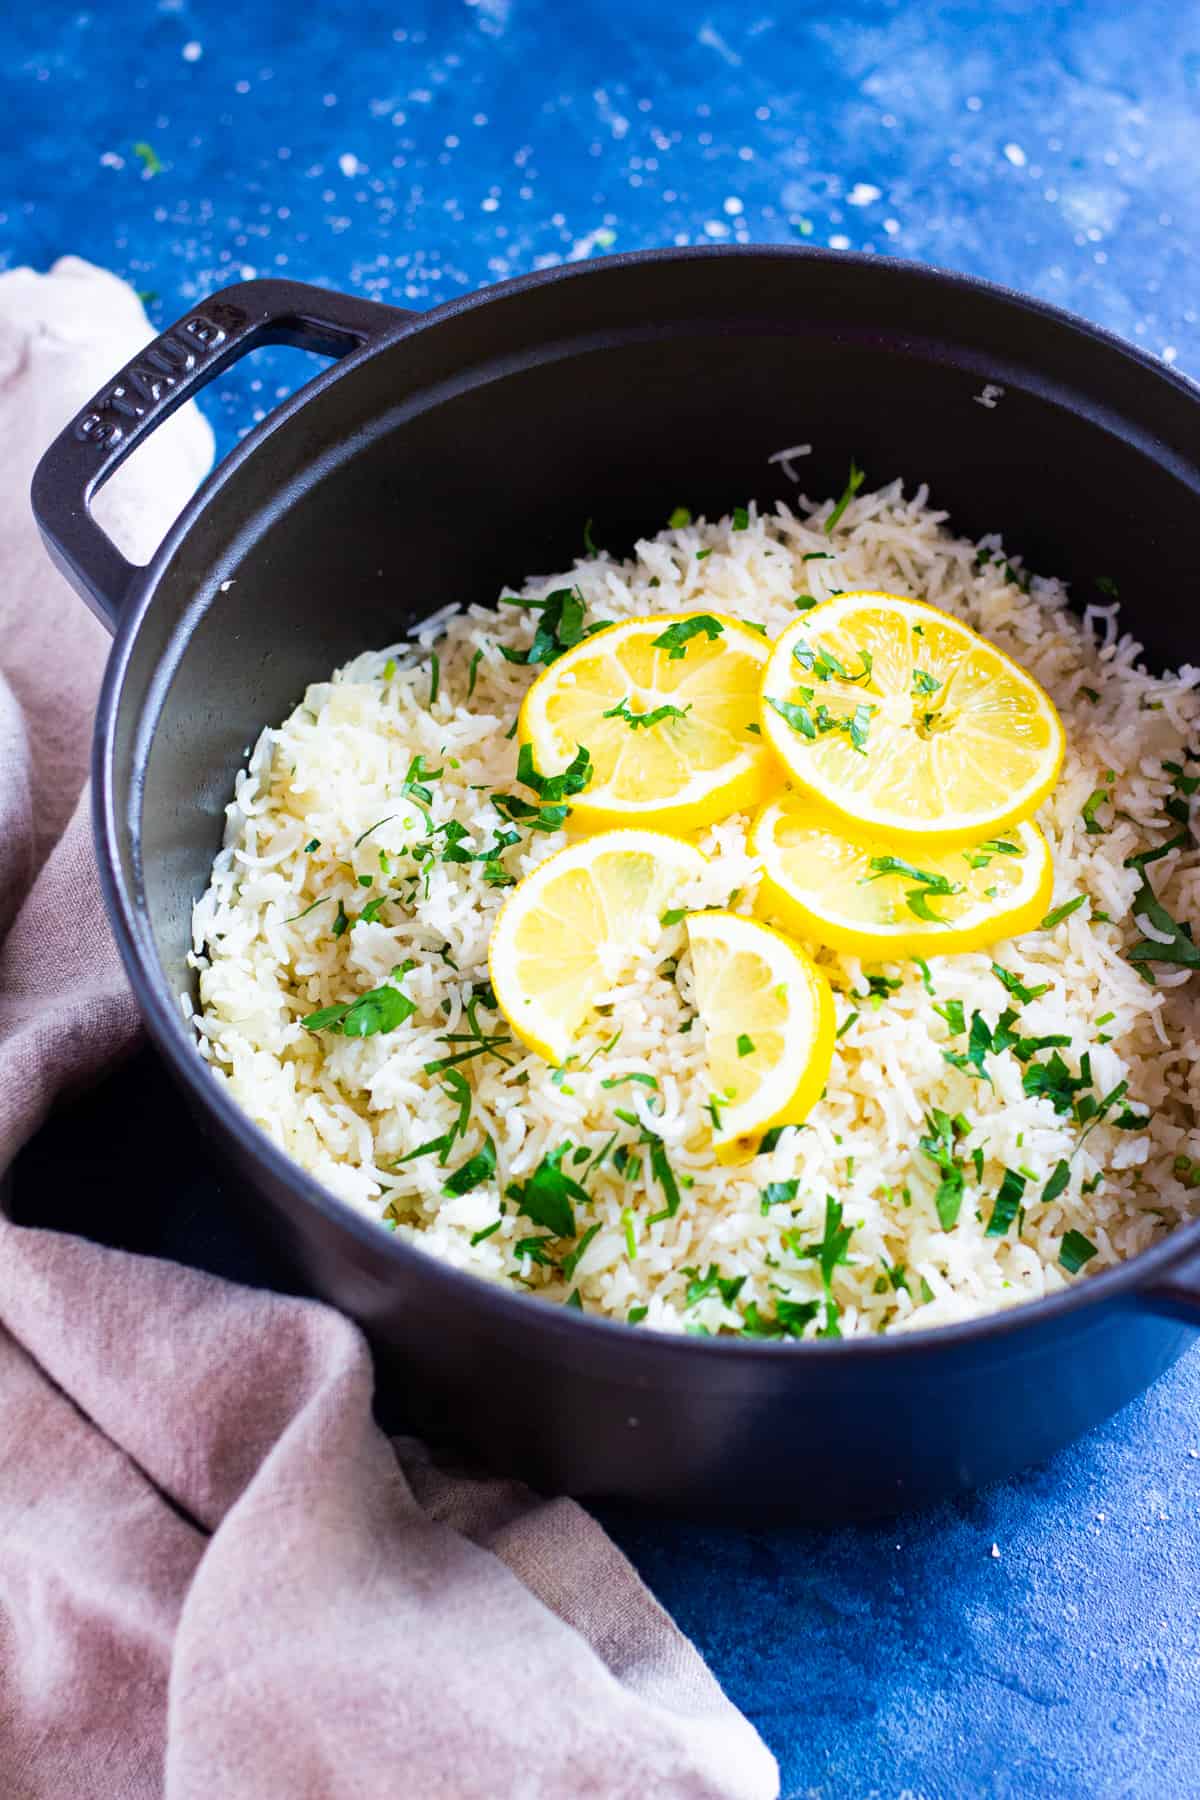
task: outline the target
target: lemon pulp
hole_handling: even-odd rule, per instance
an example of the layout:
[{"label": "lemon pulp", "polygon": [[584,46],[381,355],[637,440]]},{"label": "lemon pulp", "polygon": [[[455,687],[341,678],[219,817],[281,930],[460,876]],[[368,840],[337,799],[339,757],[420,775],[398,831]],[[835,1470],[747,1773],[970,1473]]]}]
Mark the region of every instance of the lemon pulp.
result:
[{"label": "lemon pulp", "polygon": [[1063,757],[1064,733],[1053,703],[1031,676],[968,627],[932,606],[880,593],[851,593],[822,604],[792,625],[775,644],[763,680],[762,731],[798,785],[847,820],[911,840],[965,842],[1029,816],[1053,788]]}]

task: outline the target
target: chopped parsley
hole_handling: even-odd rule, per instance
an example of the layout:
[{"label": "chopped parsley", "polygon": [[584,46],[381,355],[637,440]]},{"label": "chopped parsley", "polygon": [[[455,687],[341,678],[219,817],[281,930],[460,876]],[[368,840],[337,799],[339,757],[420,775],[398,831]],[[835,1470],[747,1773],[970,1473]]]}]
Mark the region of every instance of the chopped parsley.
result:
[{"label": "chopped parsley", "polygon": [[861,651],[862,666],[857,674],[851,675],[833,652],[821,647],[815,648],[801,637],[792,648],[792,657],[806,673],[811,673],[817,681],[827,681],[836,677],[852,684],[868,680],[873,670],[873,654],[866,650]]},{"label": "chopped parsley", "polygon": [[766,1154],[774,1150],[782,1139],[783,1133],[791,1127],[785,1124],[770,1127],[761,1139],[758,1149],[757,1154]]},{"label": "chopped parsley", "polygon": [[682,1272],[690,1278],[685,1295],[685,1308],[690,1308],[711,1295],[718,1295],[726,1305],[732,1307],[746,1281],[746,1276],[722,1277],[716,1264],[710,1264],[706,1273],[702,1275],[696,1266],[685,1266]]},{"label": "chopped parsley", "polygon": [[668,527],[676,530],[685,528],[692,523],[692,516],[689,509],[679,505],[670,514],[668,520]]},{"label": "chopped parsley", "polygon": [[559,1266],[546,1247],[554,1241],[552,1234],[536,1237],[526,1237],[518,1240],[513,1248],[514,1257],[518,1260],[527,1260],[538,1266],[556,1270]]},{"label": "chopped parsley", "polygon": [[927,1134],[919,1138],[919,1148],[938,1171],[940,1179],[934,1198],[934,1203],[942,1229],[948,1231],[956,1225],[960,1213],[965,1183],[964,1171],[957,1157],[957,1142],[960,1135],[966,1135],[965,1122],[935,1107],[926,1114]]},{"label": "chopped parsley", "polygon": [[771,1182],[760,1190],[760,1212],[765,1216],[773,1205],[788,1204],[795,1200],[800,1188],[800,1178],[790,1178],[786,1180]]},{"label": "chopped parsley", "polygon": [[686,917],[688,909],[680,906],[680,908],[669,909],[660,916],[660,923],[665,927],[675,926]]},{"label": "chopped parsley", "polygon": [[984,1055],[994,1048],[993,1034],[981,1012],[974,1011],[971,1017],[968,1041],[967,1062],[976,1069],[980,1077],[990,1081],[984,1067]]},{"label": "chopped parsley", "polygon": [[844,514],[850,503],[861,487],[865,478],[865,472],[857,466],[852,456],[846,486],[825,523],[824,528],[826,535],[831,535]]},{"label": "chopped parsley", "polygon": [[1143,938],[1127,952],[1127,960],[1135,965],[1150,984],[1154,984],[1153,972],[1144,965],[1152,963],[1173,963],[1189,968],[1200,967],[1200,949],[1193,943],[1190,924],[1175,920],[1159,900],[1143,866],[1140,870],[1141,883],[1130,908],[1135,923],[1150,927],[1168,941]]},{"label": "chopped parsley", "polygon": [[682,709],[666,702],[646,713],[636,713],[630,710],[627,695],[614,707],[603,713],[604,718],[622,718],[631,729],[650,728],[671,719],[685,719],[692,710],[691,703]]},{"label": "chopped parsley", "polygon": [[1041,1203],[1047,1205],[1053,1202],[1067,1188],[1070,1178],[1070,1166],[1066,1160],[1060,1160],[1056,1165],[1041,1194]]},{"label": "chopped parsley", "polygon": [[602,1221],[596,1220],[579,1238],[574,1249],[561,1260],[561,1271],[564,1279],[568,1284],[573,1280],[578,1265],[591,1242],[602,1228]]},{"label": "chopped parsley", "polygon": [[133,143],[133,153],[141,163],[146,177],[153,177],[162,172],[164,166],[152,145],[144,140]]},{"label": "chopped parsley", "polygon": [[478,670],[484,654],[483,646],[479,646],[474,653],[470,661],[468,677],[467,694],[468,699],[472,696],[475,690],[478,674]]},{"label": "chopped parsley", "polygon": [[1046,1063],[1030,1062],[1023,1072],[1022,1087],[1027,1097],[1041,1097],[1049,1100],[1057,1113],[1067,1115],[1073,1111],[1076,1096],[1092,1085],[1090,1057],[1085,1053],[1080,1062],[1080,1075],[1073,1076],[1056,1048]]},{"label": "chopped parsley", "polygon": [[815,724],[806,708],[791,702],[778,700],[767,695],[767,703],[795,731],[815,742],[817,734]]},{"label": "chopped parsley", "polygon": [[956,895],[964,890],[962,884],[953,882],[945,875],[934,871],[924,870],[896,856],[886,855],[871,858],[868,865],[871,873],[862,880],[868,882],[890,875],[904,876],[921,884],[905,892],[905,901],[908,909],[923,922],[944,923],[943,919],[930,906],[930,898]]},{"label": "chopped parsley", "polygon": [[315,900],[299,914],[293,915],[282,922],[286,923],[294,922],[307,916],[319,906],[324,903],[333,896],[322,896]]},{"label": "chopped parsley", "polygon": [[734,506],[732,513],[732,530],[741,531],[748,529],[750,522],[749,510],[743,506]]},{"label": "chopped parsley", "polygon": [[396,1160],[393,1167],[429,1154],[437,1153],[443,1167],[455,1141],[464,1136],[471,1117],[472,1097],[469,1083],[456,1069],[446,1071],[443,1085],[445,1093],[458,1105],[458,1112],[448,1131],[408,1152]]},{"label": "chopped parsley", "polygon": [[855,1010],[850,1012],[840,1025],[835,1035],[836,1040],[840,1040],[848,1031],[861,1014]]},{"label": "chopped parsley", "polygon": [[724,631],[724,625],[710,614],[697,614],[669,627],[652,641],[651,647],[668,650],[668,660],[681,660],[686,654],[686,645],[694,638],[703,634],[707,642],[715,641]]},{"label": "chopped parsley", "polygon": [[824,1292],[825,1321],[818,1335],[825,1337],[840,1337],[841,1333],[837,1322],[840,1309],[832,1294],[832,1279],[836,1267],[849,1261],[846,1252],[854,1227],[842,1227],[843,1207],[832,1195],[827,1195],[824,1228],[822,1239],[805,1247],[801,1255],[816,1259],[819,1264]]},{"label": "chopped parsley", "polygon": [[495,1233],[503,1223],[502,1215],[489,1225],[474,1233],[470,1239],[470,1247],[474,1247]]},{"label": "chopped parsley", "polygon": [[814,1300],[799,1302],[781,1296],[776,1300],[774,1316],[765,1316],[760,1312],[756,1302],[750,1302],[744,1310],[742,1336],[749,1338],[778,1339],[788,1337],[801,1338],[807,1326],[817,1315],[821,1304]]},{"label": "chopped parsley", "polygon": [[558,1237],[575,1237],[576,1229],[573,1201],[587,1202],[589,1197],[584,1187],[561,1169],[561,1163],[568,1146],[564,1144],[543,1158],[529,1178],[523,1183],[511,1183],[506,1194],[517,1202],[519,1214],[530,1219],[534,1224]]},{"label": "chopped parsley", "polygon": [[321,841],[315,837],[305,844],[304,848],[305,854],[310,854],[321,847]]},{"label": "chopped parsley", "polygon": [[677,1182],[669,1161],[664,1143],[660,1137],[643,1126],[641,1141],[648,1144],[651,1171],[661,1187],[667,1204],[664,1209],[650,1216],[649,1224],[674,1217],[680,1205],[680,1194]]},{"label": "chopped parsley", "polygon": [[627,1315],[627,1322],[631,1325],[640,1324],[646,1317],[649,1309],[647,1305],[642,1304],[631,1307]]},{"label": "chopped parsley", "polygon": [[390,894],[385,893],[370,899],[352,923],[352,929],[363,923],[379,922],[379,915],[383,907],[395,897]]},{"label": "chopped parsley", "polygon": [[1094,789],[1083,804],[1081,815],[1084,821],[1086,835],[1102,835],[1107,828],[1098,822],[1095,815],[1100,806],[1112,797],[1105,786]]},{"label": "chopped parsley", "polygon": [[984,1234],[988,1237],[998,1237],[1006,1235],[1017,1215],[1026,1184],[1026,1177],[1007,1166]]},{"label": "chopped parsley", "polygon": [[736,1045],[738,1057],[743,1058],[755,1052],[755,1046],[753,1041],[746,1033],[742,1033],[737,1036]]},{"label": "chopped parsley", "polygon": [[1126,859],[1123,866],[1135,868],[1140,872],[1144,872],[1145,867],[1162,859],[1176,850],[1188,847],[1192,841],[1190,831],[1183,831],[1153,849],[1140,852]]},{"label": "chopped parsley", "polygon": [[589,517],[585,522],[583,530],[583,541],[585,550],[589,556],[594,556],[600,554],[598,547],[595,543],[592,534],[593,519]]},{"label": "chopped parsley", "polygon": [[1052,929],[1074,913],[1086,903],[1087,895],[1077,895],[1070,900],[1053,909],[1043,917],[1040,923],[1040,929]]},{"label": "chopped parsley", "polygon": [[449,1196],[462,1196],[474,1190],[494,1175],[497,1161],[495,1146],[491,1138],[487,1137],[482,1148],[452,1173],[443,1186],[443,1193]]},{"label": "chopped parsley", "polygon": [[[386,984],[369,991],[348,1002],[319,1009],[301,1020],[304,1029],[313,1033],[324,1031],[349,1037],[366,1037],[393,1031],[416,1012],[416,1004],[395,985]],[[406,966],[398,966],[392,970],[393,981],[406,972]]]},{"label": "chopped parsley", "polygon": [[966,1029],[965,1009],[962,1000],[950,999],[943,1005],[935,1005],[933,1010],[944,1018],[952,1035],[961,1035]]},{"label": "chopped parsley", "polygon": [[993,963],[990,968],[994,976],[999,980],[1006,990],[1011,995],[1022,1005],[1029,1003],[1048,991],[1051,983],[1043,983],[1033,988],[1027,987],[1017,975],[997,964]]},{"label": "chopped parsley", "polygon": [[[853,749],[865,755],[871,719],[875,709],[868,703],[860,703],[850,715],[834,716],[823,703],[817,707],[814,715],[808,711],[808,706],[786,701],[779,701],[768,695],[767,703],[799,734],[813,741],[819,736],[832,732],[844,732],[849,736]],[[812,697],[812,690],[800,689],[801,694],[810,701]]]},{"label": "chopped parsley", "polygon": [[562,773],[551,776],[543,775],[537,771],[531,744],[526,743],[521,746],[518,757],[517,780],[536,794],[542,802],[559,802],[583,790],[590,780],[593,772],[590,754],[584,746],[578,746],[575,757]]},{"label": "chopped parsley", "polygon": [[339,897],[337,904],[337,910],[334,922],[331,928],[332,936],[336,939],[344,935],[351,925],[342,901]]},{"label": "chopped parsley", "polygon": [[1098,1253],[1097,1248],[1081,1233],[1075,1230],[1069,1230],[1064,1235],[1060,1245],[1059,1262],[1070,1274],[1075,1274]]},{"label": "chopped parsley", "polygon": [[560,830],[566,822],[571,810],[567,803],[539,806],[516,795],[496,792],[490,798],[495,809],[502,817],[531,831],[550,833]]},{"label": "chopped parsley", "polygon": [[912,674],[912,686],[915,695],[929,695],[934,693],[942,687],[943,683],[930,673],[915,667]]},{"label": "chopped parsley", "polygon": [[508,662],[525,666],[548,665],[588,635],[584,627],[584,601],[577,588],[555,590],[545,600],[537,601],[507,597],[504,603],[528,607],[539,613],[533,641],[526,651],[517,651],[500,645],[502,654]]},{"label": "chopped parsley", "polygon": [[469,1047],[459,1050],[452,1050],[451,1054],[425,1063],[422,1068],[426,1074],[442,1073],[480,1055],[492,1055],[506,1067],[511,1067],[510,1060],[501,1053],[513,1041],[508,1035],[501,1033],[487,1033],[478,1023],[478,1008],[482,1003],[494,1007],[494,995],[490,1000],[491,989],[487,988],[474,994],[464,1009],[468,1030],[443,1034],[443,1041],[452,1046],[462,1044]]},{"label": "chopped parsley", "polygon": [[431,654],[430,663],[430,686],[428,700],[428,704],[431,708],[437,699],[440,689],[440,660],[436,652]]},{"label": "chopped parsley", "polygon": [[612,1089],[631,1082],[641,1084],[653,1089],[657,1090],[659,1084],[656,1077],[648,1073],[637,1071],[633,1071],[621,1075],[605,1078],[601,1082],[601,1087],[605,1089]]}]

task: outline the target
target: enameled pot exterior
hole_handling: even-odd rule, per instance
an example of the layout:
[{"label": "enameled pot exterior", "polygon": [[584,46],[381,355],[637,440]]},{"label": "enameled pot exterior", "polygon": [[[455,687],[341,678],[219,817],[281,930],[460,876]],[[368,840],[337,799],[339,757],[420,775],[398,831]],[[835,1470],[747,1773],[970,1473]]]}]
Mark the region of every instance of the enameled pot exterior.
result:
[{"label": "enameled pot exterior", "polygon": [[[206,1129],[219,1139],[246,1181],[246,1198],[284,1267],[363,1323],[416,1424],[548,1489],[704,1510],[859,1518],[921,1504],[1037,1461],[1123,1404],[1182,1352],[1200,1318],[1200,1226],[1058,1297],[962,1326],[891,1339],[800,1346],[672,1338],[541,1305],[445,1267],[343,1208],[282,1155],[228,1100],[199,1058],[182,1013],[190,905],[204,887],[236,769],[261,726],[284,715],[311,679],[450,601],[487,601],[527,572],[569,565],[588,517],[598,540],[620,548],[682,503],[710,513],[795,493],[773,452],[811,442],[804,485],[816,494],[839,488],[852,453],[873,480],[926,481],[963,531],[997,529],[1034,564],[1067,575],[1082,593],[1100,575],[1119,581],[1152,656],[1180,662],[1195,654],[1192,621],[1171,596],[1188,592],[1200,496],[1200,400],[1179,376],[1076,320],[981,284],[900,264],[807,251],[718,251],[651,253],[525,279],[418,319],[348,297],[276,282],[247,283],[204,303],[112,382],[49,450],[35,478],[34,506],[52,555],[117,632],[98,717],[94,771],[98,855],[113,926],[146,1023]],[[124,455],[195,388],[256,343],[285,340],[343,359],[266,421],[210,479],[144,572],[127,565],[91,520],[86,501]]]}]

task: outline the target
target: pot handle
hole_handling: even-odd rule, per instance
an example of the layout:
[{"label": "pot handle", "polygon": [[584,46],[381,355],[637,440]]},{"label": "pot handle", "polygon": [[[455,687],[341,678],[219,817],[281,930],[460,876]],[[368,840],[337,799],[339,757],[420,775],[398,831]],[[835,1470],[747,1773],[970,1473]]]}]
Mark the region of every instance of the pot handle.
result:
[{"label": "pot handle", "polygon": [[177,408],[249,351],[266,344],[283,343],[338,359],[375,342],[412,314],[358,297],[285,280],[261,279],[225,288],[180,319],[134,357],[65,427],[42,457],[33,477],[31,496],[35,518],[50,557],[110,631],[140,570],[124,557],[91,515],[90,501],[131,452]]},{"label": "pot handle", "polygon": [[1170,1270],[1163,1276],[1137,1291],[1137,1300],[1151,1311],[1182,1320],[1200,1329],[1200,1251]]}]

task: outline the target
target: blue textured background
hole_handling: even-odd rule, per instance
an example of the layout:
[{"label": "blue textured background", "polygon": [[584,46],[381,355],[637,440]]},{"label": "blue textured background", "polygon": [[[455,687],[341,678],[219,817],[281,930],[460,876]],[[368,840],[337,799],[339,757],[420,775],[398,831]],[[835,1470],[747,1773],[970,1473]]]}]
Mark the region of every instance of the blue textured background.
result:
[{"label": "blue textured background", "polygon": [[[913,257],[980,273],[1064,304],[1199,373],[1200,9],[1158,0],[825,6],[720,3],[684,11],[619,0],[427,0],[421,4],[109,0],[103,7],[6,7],[0,38],[0,267],[77,251],[130,277],[161,324],[225,280],[281,272],[420,308],[508,274],[616,249],[700,241],[805,241]],[[1135,1408],[1048,1467],[928,1516],[852,1533],[719,1530],[608,1516],[615,1533],[781,1758],[785,1795],[923,1800],[975,1795],[1190,1800],[1200,1789],[1200,1362],[1193,1354]],[[296,378],[296,354],[262,351],[205,398],[226,447]],[[42,1179],[62,1152],[51,1128],[26,1165]],[[772,1472],[746,1468],[748,1490]]]}]

